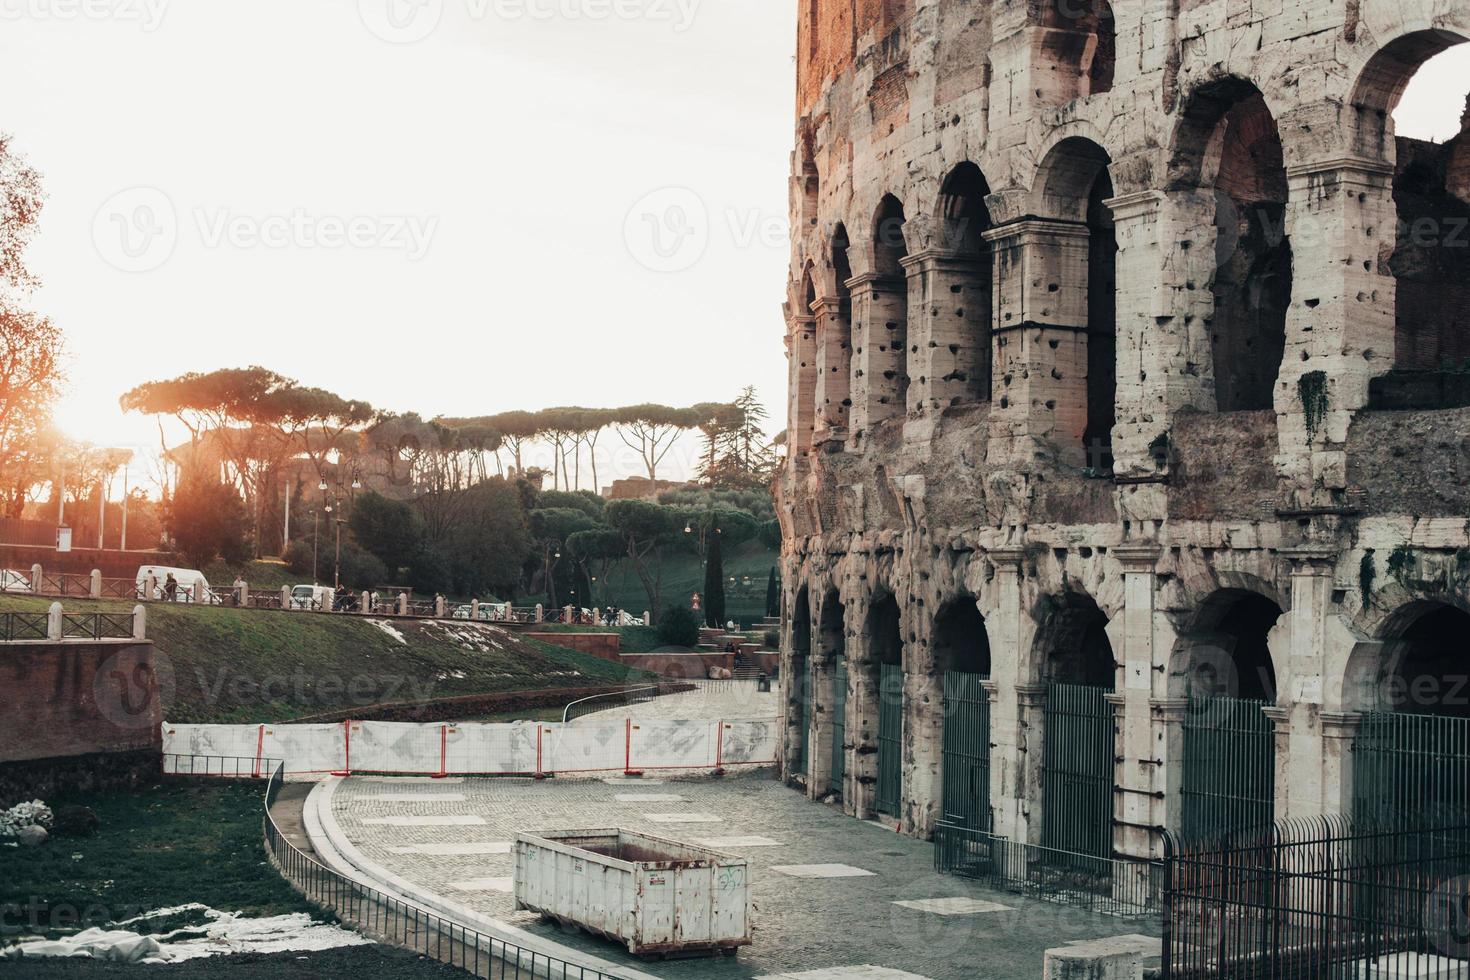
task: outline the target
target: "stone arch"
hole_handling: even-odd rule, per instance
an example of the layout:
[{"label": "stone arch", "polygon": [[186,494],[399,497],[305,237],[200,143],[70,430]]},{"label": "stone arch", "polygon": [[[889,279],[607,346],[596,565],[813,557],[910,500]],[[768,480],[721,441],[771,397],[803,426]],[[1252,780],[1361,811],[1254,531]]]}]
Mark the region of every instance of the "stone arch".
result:
[{"label": "stone arch", "polygon": [[960,595],[941,605],[934,619],[930,643],[931,656],[935,675],[940,676],[950,671],[989,676],[991,669],[991,652],[986,622],[973,596]]},{"label": "stone arch", "polygon": [[853,308],[850,282],[853,277],[848,251],[851,246],[845,224],[839,221],[834,228],[827,247],[827,263],[832,285],[822,298],[823,309],[819,317],[817,342],[818,354],[817,407],[819,428],[845,432],[852,403],[851,386],[853,339]]},{"label": "stone arch", "polygon": [[885,194],[872,214],[866,251],[867,268],[852,280],[853,328],[853,430],[859,434],[874,424],[905,414],[908,388],[908,285],[903,262],[908,255],[905,207],[894,194]]},{"label": "stone arch", "polygon": [[1223,585],[1203,599],[1180,631],[1171,660],[1169,685],[1172,696],[1205,698],[1220,697],[1275,703],[1279,695],[1277,681],[1286,676],[1286,665],[1279,663],[1270,643],[1272,631],[1283,624],[1284,608],[1264,591]]},{"label": "stone arch", "polygon": [[1371,381],[1368,407],[1391,409],[1435,409],[1470,406],[1470,393],[1463,392],[1456,376],[1470,358],[1470,251],[1450,246],[1446,227],[1464,227],[1470,220],[1470,194],[1455,191],[1455,157],[1470,150],[1470,135],[1463,133],[1445,143],[1399,138],[1394,133],[1392,116],[1408,84],[1425,61],[1466,40],[1468,35],[1445,29],[1423,29],[1403,33],[1369,55],[1355,81],[1348,111],[1349,138],[1355,154],[1393,168],[1392,193],[1397,220],[1393,253],[1383,267],[1394,279],[1394,363],[1391,371]]},{"label": "stone arch", "polygon": [[991,390],[992,249],[984,234],[993,226],[986,200],[991,188],[979,166],[967,160],[954,167],[944,179],[936,203],[938,239],[919,267],[927,286],[925,294],[931,310],[928,346],[926,367],[932,407],[941,408],[990,400]]},{"label": "stone arch", "polygon": [[1038,216],[1082,224],[1086,240],[1075,244],[1079,252],[1085,248],[1085,277],[1056,275],[1056,289],[1075,294],[1058,297],[1058,304],[1081,329],[1073,339],[1077,348],[1070,352],[1074,365],[1064,363],[1058,366],[1062,382],[1056,399],[1062,431],[1080,448],[1084,468],[1096,473],[1112,471],[1112,432],[1116,419],[1117,386],[1116,381],[1116,257],[1118,248],[1112,213],[1106,202],[1114,196],[1109,154],[1099,143],[1076,134],[1058,140],[1043,158],[1032,193]]},{"label": "stone arch", "polygon": [[902,612],[896,596],[891,592],[884,590],[875,594],[869,605],[865,623],[869,644],[869,668],[876,671],[878,665],[902,666],[904,650]]},{"label": "stone arch", "polygon": [[1042,597],[1033,613],[1037,628],[1033,643],[1035,654],[1033,659],[1037,682],[1052,684],[1059,683],[1111,689],[1116,685],[1117,663],[1107,631],[1109,618],[1092,597],[1081,591],[1068,590]]},{"label": "stone arch", "polygon": [[788,729],[796,731],[795,738],[787,738],[787,774],[807,775],[809,755],[810,692],[809,683],[813,636],[810,588],[804,582],[796,593],[791,619],[791,653],[782,686],[785,697],[785,716]]},{"label": "stone arch", "polygon": [[1456,597],[1416,598],[1396,608],[1384,621],[1370,674],[1365,670],[1361,680],[1371,680],[1371,695],[1363,700],[1363,706],[1377,711],[1470,718],[1470,654],[1465,651],[1464,638],[1470,634],[1470,604]]},{"label": "stone arch", "polygon": [[1213,215],[1214,276],[1210,285],[1213,305],[1209,321],[1217,409],[1222,412],[1270,410],[1274,405],[1276,383],[1285,351],[1287,314],[1292,294],[1292,253],[1285,222],[1289,194],[1282,143],[1274,115],[1262,92],[1249,80],[1237,76],[1225,76],[1197,86],[1184,102],[1173,138],[1167,176],[1168,190],[1198,193],[1203,208]]}]

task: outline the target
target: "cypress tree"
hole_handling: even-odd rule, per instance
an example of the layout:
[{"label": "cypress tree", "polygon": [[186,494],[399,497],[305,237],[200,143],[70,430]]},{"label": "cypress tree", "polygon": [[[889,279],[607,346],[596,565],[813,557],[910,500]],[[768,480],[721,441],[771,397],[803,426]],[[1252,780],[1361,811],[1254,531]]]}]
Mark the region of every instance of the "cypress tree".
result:
[{"label": "cypress tree", "polygon": [[779,616],[780,605],[779,584],[776,567],[772,566],[769,574],[766,598],[766,617],[771,618]]},{"label": "cypress tree", "polygon": [[704,607],[706,611],[706,624],[714,629],[723,626],[725,620],[726,604],[720,531],[716,530],[712,533],[708,551],[705,579]]}]

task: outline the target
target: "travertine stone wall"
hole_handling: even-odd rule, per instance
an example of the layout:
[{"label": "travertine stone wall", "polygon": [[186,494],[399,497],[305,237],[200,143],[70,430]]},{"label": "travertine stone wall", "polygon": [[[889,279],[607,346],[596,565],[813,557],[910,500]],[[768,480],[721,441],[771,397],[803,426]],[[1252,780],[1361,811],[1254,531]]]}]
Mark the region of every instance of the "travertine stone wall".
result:
[{"label": "travertine stone wall", "polygon": [[[991,806],[995,832],[1034,843],[1041,835],[1047,686],[1067,672],[1069,651],[1106,651],[1117,723],[1113,849],[1123,857],[1158,858],[1162,829],[1179,827],[1184,703],[1202,667],[1239,669],[1230,611],[1246,596],[1262,596],[1282,612],[1263,644],[1275,682],[1277,816],[1343,809],[1351,791],[1350,743],[1360,713],[1375,708],[1386,643],[1424,608],[1470,605],[1470,507],[1462,490],[1469,408],[1387,412],[1370,400],[1375,379],[1389,378],[1406,325],[1396,303],[1396,181],[1403,177],[1390,117],[1404,82],[1425,59],[1470,35],[1470,4],[1460,0],[1296,0],[1253,6],[1226,1],[806,0],[801,4],[791,273],[787,317],[792,382],[787,465],[775,484],[783,529],[787,664],[797,604],[815,670],[807,772],[790,776],[862,818],[874,816],[879,702],[874,606],[895,600],[905,679],[901,830],[927,836],[942,813],[943,679],[933,657],[935,615],[953,601],[976,603],[991,649]],[[1087,352],[1100,339],[1094,262],[1102,234],[1116,247],[1111,439],[1089,447],[1089,402],[1108,381]],[[844,744],[832,745],[833,657],[848,664]],[[1437,157],[1447,200],[1464,184],[1466,153],[1452,146]],[[800,691],[786,670],[788,749],[799,744]],[[1269,403],[1220,412],[1261,378],[1269,380]],[[833,751],[846,762],[840,786],[831,781]]]}]

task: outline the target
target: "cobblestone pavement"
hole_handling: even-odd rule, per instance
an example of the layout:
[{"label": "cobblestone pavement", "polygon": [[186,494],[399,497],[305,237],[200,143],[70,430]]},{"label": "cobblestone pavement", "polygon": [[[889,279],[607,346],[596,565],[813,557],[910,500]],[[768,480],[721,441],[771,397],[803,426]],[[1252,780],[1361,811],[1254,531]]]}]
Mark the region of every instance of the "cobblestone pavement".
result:
[{"label": "cobblestone pavement", "polygon": [[[831,977],[906,976],[936,980],[1034,980],[1041,975],[1044,950],[1070,942],[1141,933],[1158,934],[1156,923],[1104,917],[988,889],[932,871],[932,846],[850,818],[833,808],[810,802],[765,773],[720,780],[448,780],[429,785],[352,777],[337,790],[333,810],[344,832],[370,859],[459,903],[606,958],[671,978],[763,978],[838,968]],[[756,941],[735,959],[695,959],[648,964],[635,961],[610,942],[564,930],[514,910],[510,889],[513,861],[502,845],[520,831],[593,829],[619,827],[695,843],[717,840],[717,849],[750,858]],[[438,820],[428,827],[414,817],[478,818],[484,823]],[[841,970],[869,964],[900,973]]]},{"label": "cobblestone pavement", "polygon": [[703,719],[720,720],[777,718],[780,714],[779,696],[775,691],[759,693],[756,681],[697,681],[700,690],[660,697],[641,704],[616,706],[584,717],[631,717],[635,719]]}]

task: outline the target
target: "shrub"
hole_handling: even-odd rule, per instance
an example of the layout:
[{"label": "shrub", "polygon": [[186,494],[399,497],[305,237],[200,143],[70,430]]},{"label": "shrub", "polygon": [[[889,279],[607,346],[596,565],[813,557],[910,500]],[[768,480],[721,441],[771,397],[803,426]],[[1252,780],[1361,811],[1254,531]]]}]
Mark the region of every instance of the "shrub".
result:
[{"label": "shrub", "polygon": [[763,636],[763,642],[765,647],[769,649],[779,649],[780,643],[780,636],[778,631],[772,630],[767,630]]},{"label": "shrub", "polygon": [[663,611],[657,627],[658,637],[661,643],[670,646],[695,647],[698,643],[699,635],[699,622],[692,609],[680,605]]}]

